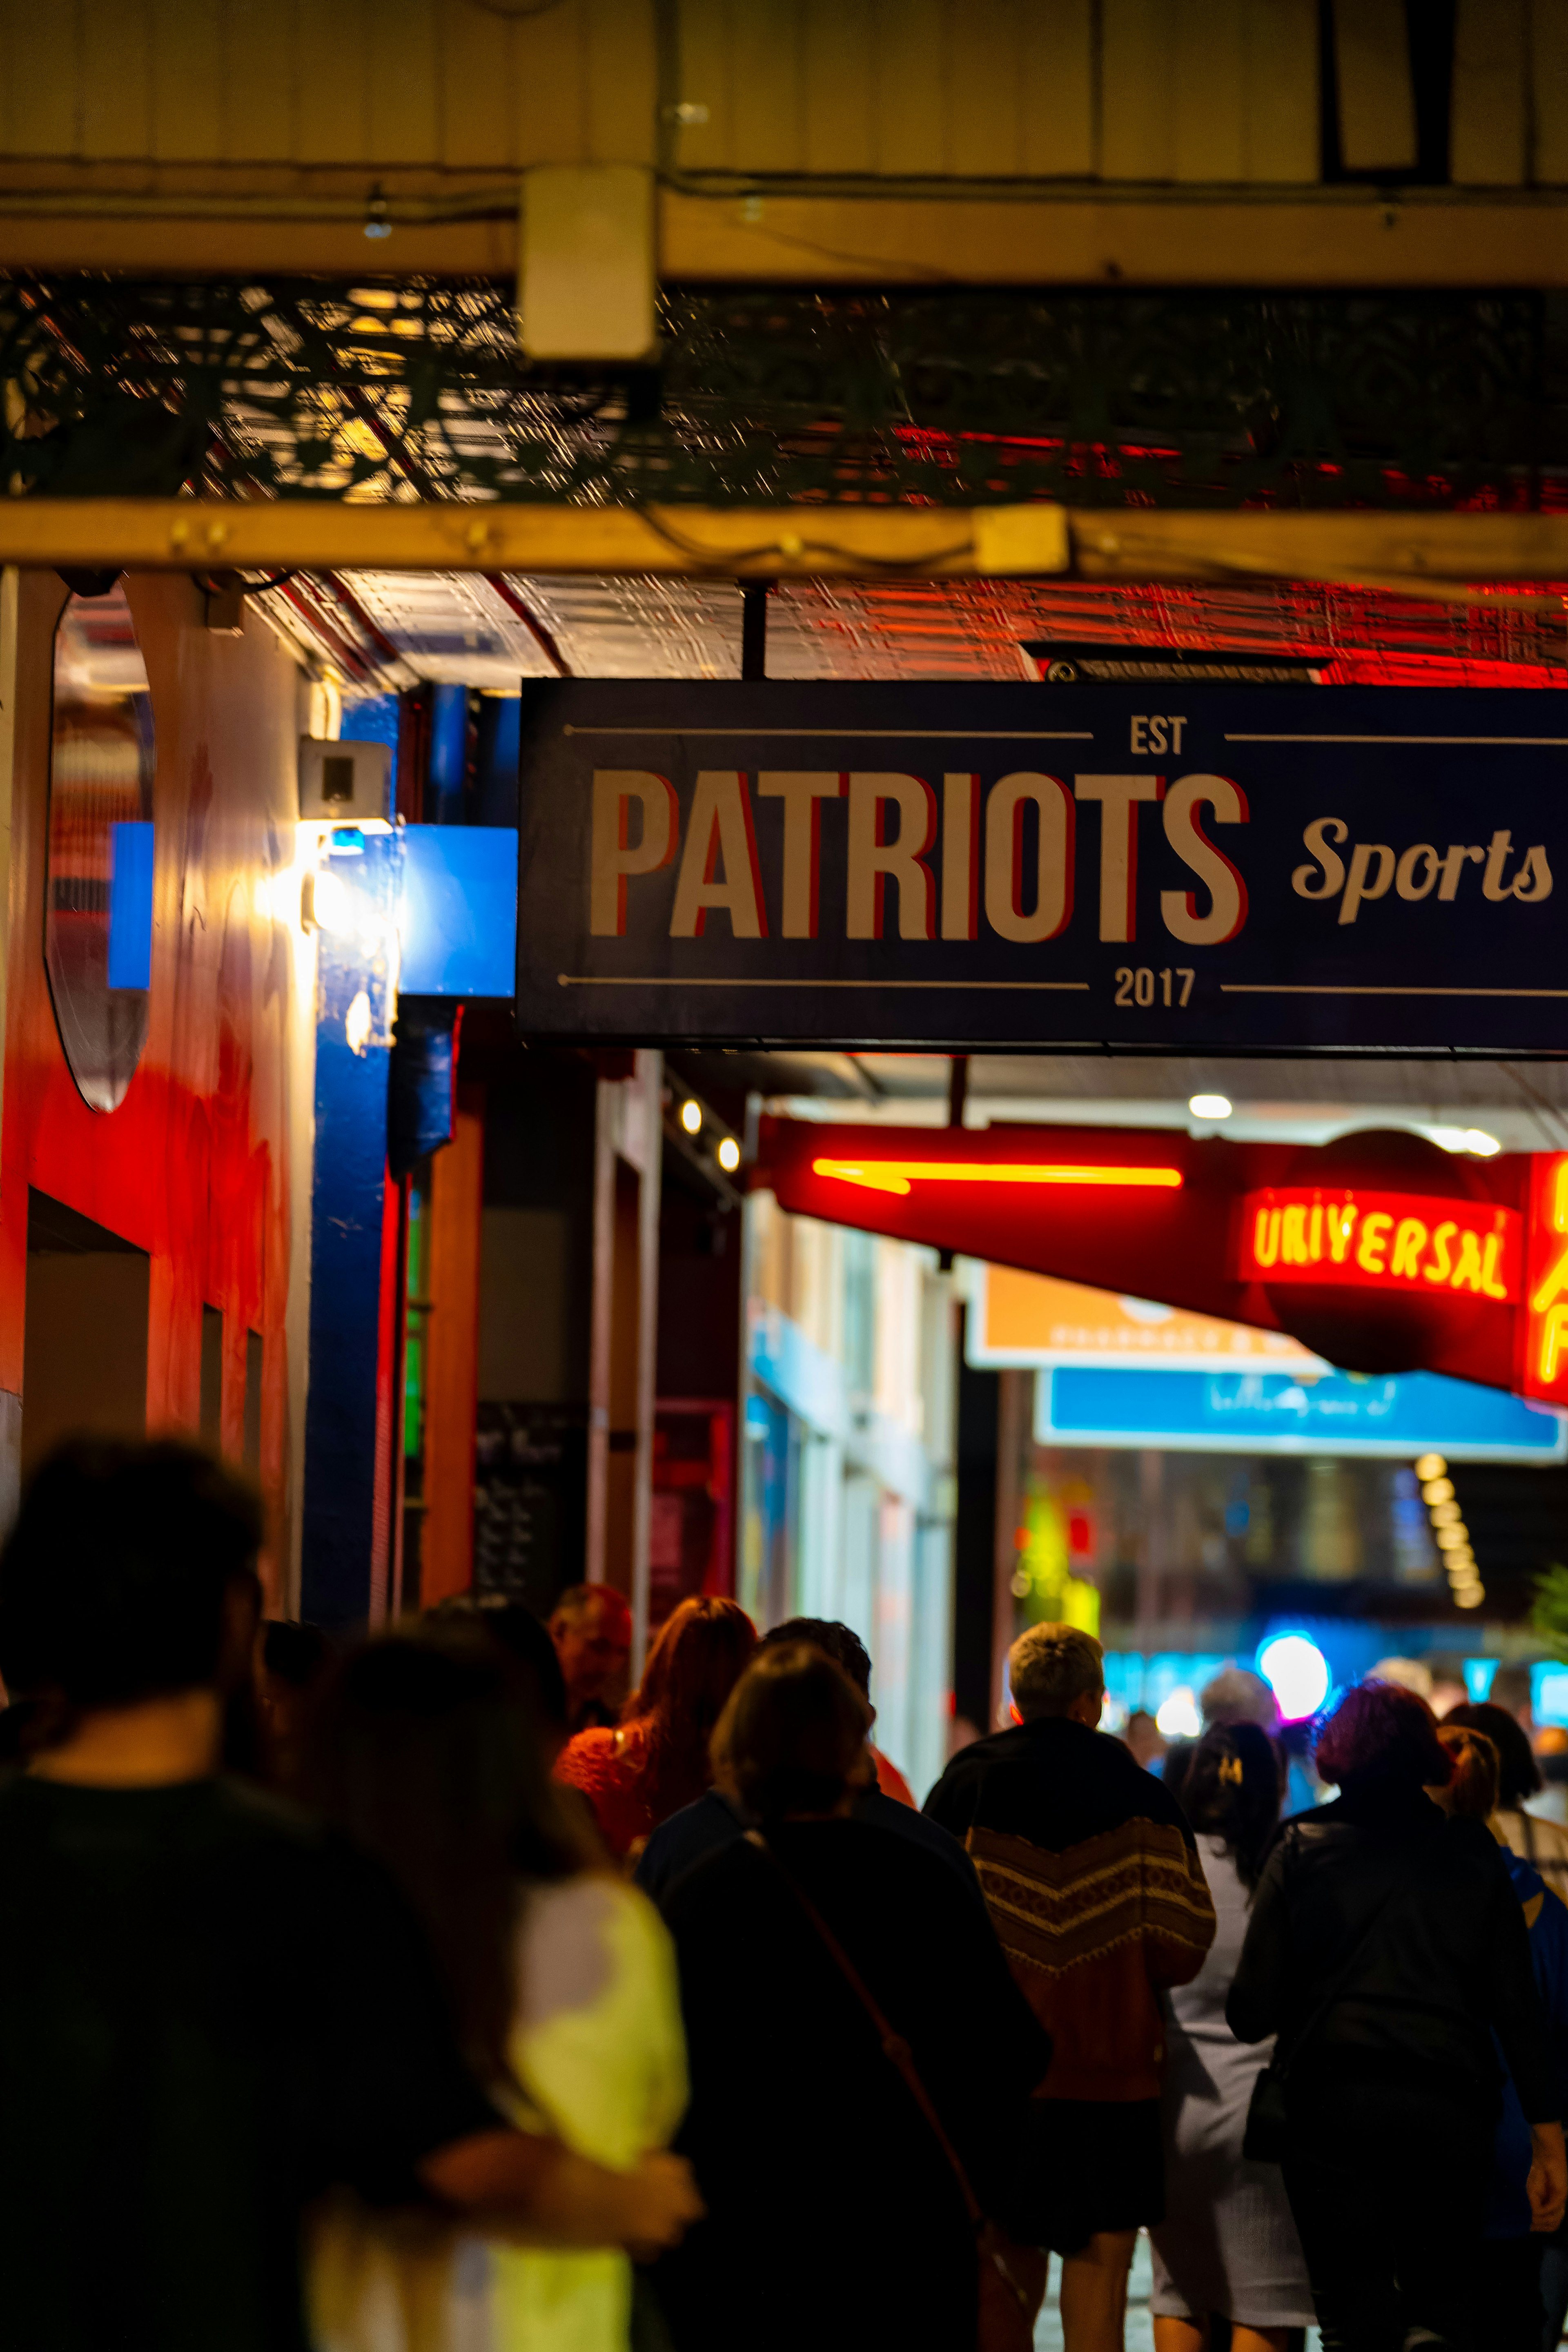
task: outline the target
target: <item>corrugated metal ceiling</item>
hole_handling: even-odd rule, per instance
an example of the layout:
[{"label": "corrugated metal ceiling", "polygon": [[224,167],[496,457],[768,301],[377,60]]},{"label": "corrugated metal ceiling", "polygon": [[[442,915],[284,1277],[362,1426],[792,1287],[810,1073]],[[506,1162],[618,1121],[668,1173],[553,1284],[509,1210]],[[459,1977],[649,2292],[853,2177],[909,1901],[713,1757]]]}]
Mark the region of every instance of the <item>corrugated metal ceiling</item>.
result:
[{"label": "corrugated metal ceiling", "polygon": [[[1099,587],[1019,579],[954,583],[889,580],[786,583],[770,600],[769,675],[799,678],[1015,678],[1027,667],[1024,641],[1109,641],[1189,648],[1215,646],[1312,656],[1324,666],[1325,682],[1568,684],[1568,646],[1563,614],[1500,604],[1452,607],[1384,592],[1310,584]],[[741,595],[733,583],[650,579],[516,578],[507,584],[552,636],[574,674],[591,677],[734,677],[740,668]],[[352,594],[384,644],[362,633],[367,675],[349,685],[363,692],[426,678],[508,691],[521,678],[552,675],[548,655],[496,588],[480,574],[407,575],[369,572],[352,575]]]}]

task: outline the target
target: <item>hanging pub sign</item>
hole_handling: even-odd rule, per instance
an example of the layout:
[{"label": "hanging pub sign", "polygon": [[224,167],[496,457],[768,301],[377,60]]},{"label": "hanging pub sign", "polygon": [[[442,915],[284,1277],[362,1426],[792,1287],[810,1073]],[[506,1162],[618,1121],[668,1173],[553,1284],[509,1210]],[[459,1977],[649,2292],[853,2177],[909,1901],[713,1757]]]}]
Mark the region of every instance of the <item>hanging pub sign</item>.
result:
[{"label": "hanging pub sign", "polygon": [[1568,1154],[1455,1155],[1405,1129],[1354,1132],[1322,1147],[1197,1139],[1179,1131],[1005,1123],[977,1131],[765,1118],[752,1181],[772,1190],[784,1210],[1286,1335],[1332,1365],[1372,1375],[1428,1370],[1568,1407]]},{"label": "hanging pub sign", "polygon": [[1196,1051],[1365,1048],[1524,1053],[1568,1048],[1568,704],[1542,690],[1089,686],[564,682],[524,686],[521,720],[517,1016],[523,1034],[542,1037]]}]

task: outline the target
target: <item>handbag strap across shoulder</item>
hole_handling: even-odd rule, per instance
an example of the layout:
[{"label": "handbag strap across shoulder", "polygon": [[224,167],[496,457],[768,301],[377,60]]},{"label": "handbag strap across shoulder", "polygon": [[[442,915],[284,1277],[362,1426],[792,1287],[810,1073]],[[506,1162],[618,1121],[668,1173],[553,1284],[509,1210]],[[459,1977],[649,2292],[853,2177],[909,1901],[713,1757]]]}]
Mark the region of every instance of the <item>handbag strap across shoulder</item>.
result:
[{"label": "handbag strap across shoulder", "polygon": [[766,1857],[790,1892],[874,2025],[884,2054],[900,2075],[942,2150],[957,2181],[971,2223],[978,2227],[984,2218],[962,2160],[946,2130],[919,2074],[907,2041],[895,2031],[819,1909],[758,1829],[747,1832],[747,1842]]}]

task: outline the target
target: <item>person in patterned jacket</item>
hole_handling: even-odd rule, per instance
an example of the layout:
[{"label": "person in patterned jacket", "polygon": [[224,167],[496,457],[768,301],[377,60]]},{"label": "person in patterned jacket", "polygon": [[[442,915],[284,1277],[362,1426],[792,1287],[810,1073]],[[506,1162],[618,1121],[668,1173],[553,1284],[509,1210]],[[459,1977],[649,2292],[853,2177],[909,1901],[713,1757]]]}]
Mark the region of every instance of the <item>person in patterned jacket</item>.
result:
[{"label": "person in patterned jacket", "polygon": [[1159,2097],[1164,2040],[1159,1993],[1195,1977],[1215,1933],[1215,1916],[1192,1833],[1175,1800],[1117,1740],[1098,1731],[1104,1697],[1101,1644],[1066,1624],[1038,1623],[1019,1636],[1008,1656],[1015,1727],[976,1741],[952,1758],[924,1810],[967,1846],[1013,1972],[1055,2044],[1055,2057],[1032,2116],[1039,2242],[1064,2256],[1061,2306],[1067,2352],[1118,2352],[1122,2343],[1128,2273],[1137,2230],[1163,2219],[1164,2195]]}]

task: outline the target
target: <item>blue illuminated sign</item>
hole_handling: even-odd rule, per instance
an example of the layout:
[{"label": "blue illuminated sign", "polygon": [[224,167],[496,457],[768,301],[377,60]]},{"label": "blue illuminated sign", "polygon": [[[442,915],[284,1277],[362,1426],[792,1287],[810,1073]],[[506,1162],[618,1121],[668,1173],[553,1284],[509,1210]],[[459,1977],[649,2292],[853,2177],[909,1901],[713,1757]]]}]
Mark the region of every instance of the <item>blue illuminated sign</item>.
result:
[{"label": "blue illuminated sign", "polygon": [[123,822],[110,825],[110,866],[107,985],[111,990],[145,991],[150,989],[153,918],[154,826],[151,822]]},{"label": "blue illuminated sign", "polygon": [[406,994],[454,997],[510,997],[514,984],[517,920],[518,836],[513,829],[435,824],[404,826],[399,836],[403,845],[400,992]]},{"label": "blue illuminated sign", "polygon": [[1037,1375],[1035,1437],[1038,1443],[1244,1453],[1362,1454],[1399,1458],[1435,1449],[1450,1458],[1551,1462],[1568,1459],[1568,1419],[1552,1408],[1530,1404],[1505,1392],[1424,1372],[1373,1377],[1331,1371],[1313,1381],[1257,1371],[1203,1373],[1158,1370],[1058,1367]]}]

